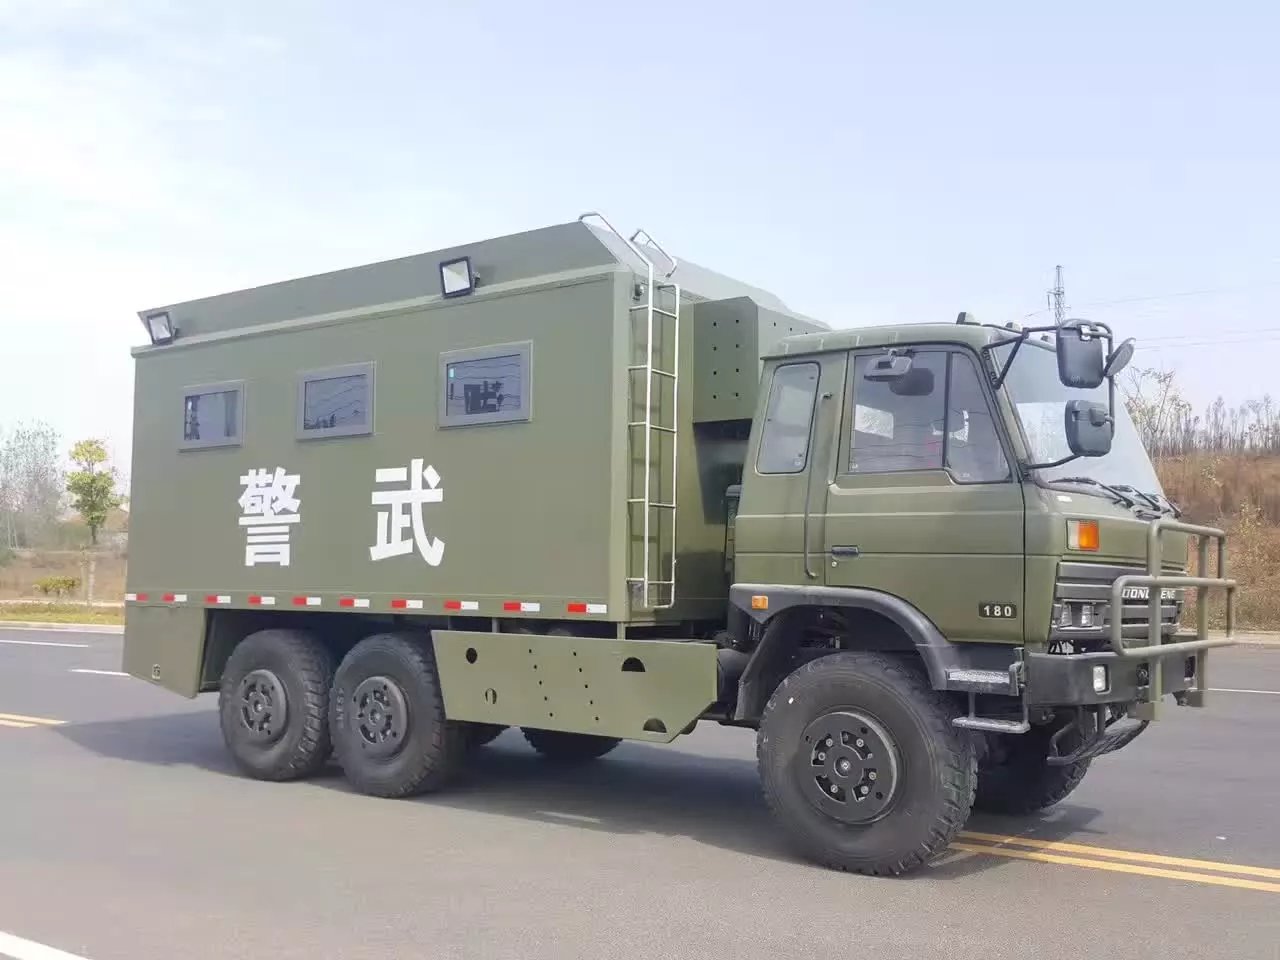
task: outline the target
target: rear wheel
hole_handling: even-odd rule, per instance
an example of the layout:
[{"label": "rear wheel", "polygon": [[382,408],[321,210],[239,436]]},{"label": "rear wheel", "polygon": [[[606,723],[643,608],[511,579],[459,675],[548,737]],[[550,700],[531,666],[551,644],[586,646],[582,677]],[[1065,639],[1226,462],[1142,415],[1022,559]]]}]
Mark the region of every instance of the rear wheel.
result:
[{"label": "rear wheel", "polygon": [[[1047,761],[1050,738],[1055,730],[1049,726],[1035,726],[1027,733],[1019,735],[1002,735],[991,746],[979,769],[975,809],[985,812],[1015,815],[1027,815],[1047,808],[1065,799],[1082,781],[1090,765],[1088,760],[1066,765],[1050,765]],[[1070,750],[1078,744],[1079,738],[1071,739],[1069,734],[1062,748]]]},{"label": "rear wheel", "polygon": [[324,766],[330,753],[328,714],[330,684],[334,672],[331,653],[312,635],[298,630],[273,629],[252,633],[235,647],[222,674],[219,692],[219,720],[225,743],[240,769],[261,780],[284,781],[312,775]]},{"label": "rear wheel", "polygon": [[949,699],[932,689],[920,671],[898,659],[878,653],[840,652],[814,660],[792,673],[776,689],[764,711],[758,734],[758,760],[766,801],[799,851],[826,866],[868,874],[901,874],[922,865],[945,848],[967,819],[973,800],[976,766],[972,739],[950,723],[958,711]]},{"label": "rear wheel", "polygon": [[437,789],[452,776],[467,748],[467,734],[462,725],[446,720],[429,637],[404,632],[373,635],[357,643],[341,662],[335,675],[330,710],[334,750],[348,780],[362,793],[386,797],[403,797]]},{"label": "rear wheel", "polygon": [[566,763],[581,762],[598,758],[614,749],[621,741],[617,738],[524,727],[522,732],[526,740],[537,752],[550,760]]}]

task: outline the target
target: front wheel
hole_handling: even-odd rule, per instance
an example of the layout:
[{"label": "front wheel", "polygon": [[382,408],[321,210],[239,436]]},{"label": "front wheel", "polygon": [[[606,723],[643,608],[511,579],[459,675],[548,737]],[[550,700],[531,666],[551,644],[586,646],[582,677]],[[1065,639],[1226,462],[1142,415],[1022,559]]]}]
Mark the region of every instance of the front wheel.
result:
[{"label": "front wheel", "polygon": [[975,788],[976,762],[972,739],[950,723],[958,711],[949,699],[932,689],[920,670],[898,658],[869,652],[842,652],[816,659],[794,671],[777,687],[764,711],[758,734],[758,760],[766,801],[799,851],[815,861],[837,869],[875,875],[902,874],[925,863],[947,846],[969,816]]}]

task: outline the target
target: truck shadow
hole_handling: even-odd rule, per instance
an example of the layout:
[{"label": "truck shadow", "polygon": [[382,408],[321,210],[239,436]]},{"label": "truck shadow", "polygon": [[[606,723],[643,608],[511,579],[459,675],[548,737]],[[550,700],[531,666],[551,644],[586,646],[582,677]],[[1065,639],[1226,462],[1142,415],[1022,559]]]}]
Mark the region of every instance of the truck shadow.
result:
[{"label": "truck shadow", "polygon": [[[476,753],[450,788],[408,802],[612,834],[681,837],[724,850],[794,865],[806,862],[791,850],[763,801],[754,762],[746,758],[700,754],[637,743],[625,743],[603,759],[575,766],[546,761],[527,748],[517,732],[508,732]],[[161,716],[65,725],[56,729],[56,734],[98,755],[132,763],[185,766],[231,777],[242,776],[224,749],[214,712],[193,711]],[[1031,833],[1039,839],[1087,839],[1098,810],[1065,804],[1050,817],[1013,819],[974,815],[966,829],[1004,835]],[[1010,865],[1009,859],[951,851],[935,861],[922,875],[940,880],[957,879]],[[335,763],[319,776],[298,787],[352,793]]]}]

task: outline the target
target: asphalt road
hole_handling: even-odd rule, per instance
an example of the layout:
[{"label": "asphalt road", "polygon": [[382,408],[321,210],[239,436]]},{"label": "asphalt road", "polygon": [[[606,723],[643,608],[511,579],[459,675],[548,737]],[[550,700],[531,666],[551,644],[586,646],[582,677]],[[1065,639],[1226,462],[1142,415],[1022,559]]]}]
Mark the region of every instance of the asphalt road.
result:
[{"label": "asphalt road", "polygon": [[958,851],[908,879],[878,880],[829,872],[795,859],[780,840],[758,794],[751,733],[707,725],[668,748],[627,744],[594,765],[566,773],[544,764],[510,731],[482,751],[462,781],[446,793],[409,801],[382,801],[351,794],[338,771],[306,783],[263,784],[238,777],[224,755],[210,697],[188,702],[129,678],[89,672],[118,670],[121,638],[98,633],[0,631],[0,954],[27,960],[128,960],[226,958],[659,958],[706,957],[1047,958],[1074,956],[1280,958],[1280,813],[1280,649],[1234,649],[1216,654],[1212,686],[1247,692],[1219,693],[1204,711],[1174,710],[1122,753],[1098,761],[1079,791],[1052,813],[1023,821],[975,817]]}]

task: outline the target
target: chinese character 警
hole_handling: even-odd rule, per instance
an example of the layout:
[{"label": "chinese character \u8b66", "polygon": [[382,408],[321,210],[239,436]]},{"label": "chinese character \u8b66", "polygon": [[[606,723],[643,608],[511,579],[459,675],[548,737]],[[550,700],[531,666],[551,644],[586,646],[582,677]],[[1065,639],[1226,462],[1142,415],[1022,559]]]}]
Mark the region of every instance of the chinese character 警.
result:
[{"label": "chinese character \u8b66", "polygon": [[240,477],[240,484],[246,488],[238,500],[242,511],[239,524],[246,528],[245,566],[273,563],[282,566],[290,566],[290,526],[300,522],[300,501],[295,495],[300,479],[299,474],[289,474],[280,466],[273,471],[266,468],[252,469],[245,475]]}]

